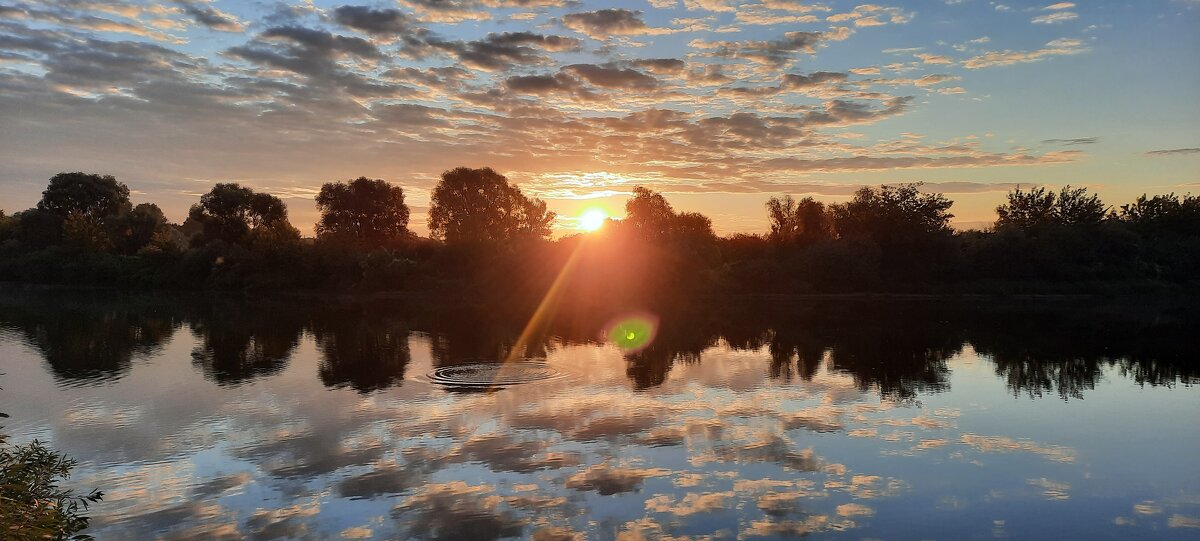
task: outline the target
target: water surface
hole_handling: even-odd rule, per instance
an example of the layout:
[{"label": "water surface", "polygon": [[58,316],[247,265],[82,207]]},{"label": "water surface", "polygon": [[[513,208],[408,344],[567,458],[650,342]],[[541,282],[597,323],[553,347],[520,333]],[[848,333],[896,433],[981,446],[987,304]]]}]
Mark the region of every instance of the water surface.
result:
[{"label": "water surface", "polygon": [[[787,538],[797,536],[858,539],[1129,538],[1194,539],[1200,536],[1200,366],[1195,312],[1170,305],[1084,301],[815,300],[637,311],[658,321],[654,339],[640,351],[623,350],[606,331],[623,313],[563,314],[522,342],[523,317],[391,301],[270,301],[8,291],[0,295],[0,408],[11,415],[4,430],[18,440],[43,439],[81,462],[71,483],[106,492],[89,532],[101,539],[496,539]],[[509,386],[448,387],[437,374],[476,378],[504,372],[462,366],[507,360],[527,366],[509,380],[539,379]]]}]

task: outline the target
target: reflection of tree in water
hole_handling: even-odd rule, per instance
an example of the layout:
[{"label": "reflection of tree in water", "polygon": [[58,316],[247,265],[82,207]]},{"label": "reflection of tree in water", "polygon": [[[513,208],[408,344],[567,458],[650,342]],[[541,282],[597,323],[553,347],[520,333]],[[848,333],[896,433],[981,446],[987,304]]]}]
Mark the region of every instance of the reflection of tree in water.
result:
[{"label": "reflection of tree in water", "polygon": [[937,322],[915,320],[898,314],[894,317],[860,321],[857,327],[847,326],[845,330],[831,337],[830,367],[853,376],[860,389],[864,391],[876,386],[883,396],[902,399],[913,398],[919,393],[941,392],[949,388],[948,377],[950,372],[946,361],[961,351],[963,341],[945,326]]},{"label": "reflection of tree in water", "polygon": [[13,327],[25,336],[28,343],[42,354],[57,379],[70,382],[104,381],[122,377],[129,371],[133,356],[152,356],[173,334],[179,323],[177,316],[156,305],[139,300],[120,302],[86,299],[66,299],[55,296],[51,299],[14,303],[0,308],[0,326]]},{"label": "reflection of tree in water", "polygon": [[699,363],[703,352],[717,344],[720,335],[714,325],[713,321],[694,314],[690,318],[677,315],[663,318],[654,340],[646,349],[626,355],[626,374],[638,390],[651,388],[662,384],[674,363],[679,362],[687,364]]},{"label": "reflection of tree in water", "polygon": [[223,385],[235,385],[278,372],[284,368],[298,343],[304,327],[303,313],[291,307],[272,307],[259,304],[221,303],[204,305],[195,315],[191,331],[201,342],[192,351],[193,365],[202,371],[205,377]]},{"label": "reflection of tree in water", "polygon": [[[454,317],[440,317],[430,323],[431,355],[436,368],[467,363],[496,362],[504,361],[512,351],[523,329],[525,315],[503,318],[486,314],[473,313]],[[517,358],[532,359],[544,359],[553,345],[544,328],[530,338],[523,351],[516,352]]]},{"label": "reflection of tree in water", "polygon": [[829,368],[851,375],[861,390],[876,389],[885,396],[896,398],[911,398],[918,393],[944,391],[948,386],[948,359],[962,350],[962,341],[945,320],[921,305],[838,300],[834,301],[815,301],[787,307],[764,307],[746,310],[736,315],[739,321],[734,327],[758,326],[758,331],[738,330],[740,336],[752,336],[755,332],[766,336],[770,378],[791,381],[796,378],[805,381],[811,380],[827,359]]},{"label": "reflection of tree in water", "polygon": [[770,333],[770,339],[767,345],[770,358],[769,374],[772,378],[790,382],[796,377],[804,381],[810,381],[816,373],[824,359],[827,347],[812,335],[789,326],[777,329]]},{"label": "reflection of tree in water", "polygon": [[405,323],[391,315],[367,309],[351,307],[317,312],[313,322],[313,332],[322,358],[318,374],[323,384],[332,387],[348,386],[362,393],[383,389],[401,383],[411,359],[409,344],[410,333]]},{"label": "reflection of tree in water", "polygon": [[1053,392],[1063,399],[1074,398],[1080,399],[1102,379],[1106,367],[1116,367],[1118,373],[1142,385],[1194,384],[1200,381],[1200,364],[1195,356],[1200,340],[1194,330],[1195,314],[1160,313],[1155,310],[1146,315],[1135,310],[1101,311],[1041,309],[1043,310],[999,311],[981,314],[970,339],[976,351],[990,358],[999,377],[1003,378],[1015,397],[1024,394],[1034,399]]}]

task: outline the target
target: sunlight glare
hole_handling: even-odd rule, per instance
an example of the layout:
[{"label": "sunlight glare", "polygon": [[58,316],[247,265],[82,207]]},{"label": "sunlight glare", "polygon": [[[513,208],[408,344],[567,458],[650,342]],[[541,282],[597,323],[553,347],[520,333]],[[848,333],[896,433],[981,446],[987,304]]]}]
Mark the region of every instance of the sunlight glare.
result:
[{"label": "sunlight glare", "polygon": [[608,217],[605,211],[599,208],[590,208],[582,213],[579,219],[579,228],[585,231],[597,231],[603,226],[605,221]]}]

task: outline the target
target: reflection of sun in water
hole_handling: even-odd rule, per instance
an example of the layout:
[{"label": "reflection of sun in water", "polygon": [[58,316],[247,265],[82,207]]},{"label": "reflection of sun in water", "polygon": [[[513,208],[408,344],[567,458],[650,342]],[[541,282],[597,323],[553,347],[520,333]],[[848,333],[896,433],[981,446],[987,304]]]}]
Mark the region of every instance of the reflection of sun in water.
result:
[{"label": "reflection of sun in water", "polygon": [[595,231],[601,228],[607,218],[607,214],[603,209],[597,208],[591,208],[586,210],[580,215],[579,222],[579,228],[585,231]]}]

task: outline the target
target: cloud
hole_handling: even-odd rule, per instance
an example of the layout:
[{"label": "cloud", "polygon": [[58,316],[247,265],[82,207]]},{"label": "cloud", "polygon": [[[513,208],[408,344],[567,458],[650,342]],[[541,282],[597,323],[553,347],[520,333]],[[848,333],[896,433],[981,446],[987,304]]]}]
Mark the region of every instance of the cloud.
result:
[{"label": "cloud", "polygon": [[550,59],[538,51],[562,52],[580,49],[580,41],[573,38],[551,35],[545,35],[528,32],[506,32],[498,34],[489,34],[482,40],[446,42],[438,40],[429,40],[429,46],[451,54],[466,66],[487,71],[503,71],[515,64],[529,65],[550,63]]},{"label": "cloud", "polygon": [[1031,22],[1035,24],[1056,24],[1077,19],[1078,13],[1063,11],[1047,14],[1034,17]]},{"label": "cloud", "polygon": [[245,30],[246,24],[233,15],[224,12],[213,7],[203,0],[175,0],[177,4],[181,6],[185,13],[198,23],[210,29],[228,32],[241,32]]},{"label": "cloud", "polygon": [[654,73],[669,74],[678,73],[685,69],[687,64],[682,60],[674,58],[649,58],[645,59],[636,59],[630,63],[634,66],[642,68]]},{"label": "cloud", "polygon": [[598,40],[603,40],[612,36],[655,35],[674,32],[670,29],[649,27],[642,18],[643,12],[620,8],[618,9],[605,9],[589,12],[565,14],[560,21],[565,27]]},{"label": "cloud", "polygon": [[945,65],[949,65],[955,62],[948,56],[920,53],[915,55],[918,58],[925,64]]},{"label": "cloud", "polygon": [[344,5],[334,9],[332,18],[339,24],[373,35],[393,35],[400,36],[425,33],[419,21],[414,17],[398,9],[376,9],[365,6],[358,6]]},{"label": "cloud", "polygon": [[578,76],[592,85],[608,88],[651,88],[657,86],[658,82],[655,78],[633,69],[619,67],[614,65],[575,64],[566,66],[563,70]]},{"label": "cloud", "polygon": [[1066,146],[1075,146],[1079,145],[1096,144],[1101,140],[1097,137],[1084,137],[1080,138],[1058,139],[1049,139],[1041,141],[1044,144],[1054,144]]},{"label": "cloud", "polygon": [[1044,48],[1031,51],[998,51],[988,52],[971,58],[963,62],[963,66],[968,69],[978,69],[1039,61],[1056,56],[1064,56],[1081,54],[1090,50],[1081,40],[1066,38],[1060,38],[1047,43]]},{"label": "cloud", "polygon": [[702,55],[715,58],[742,59],[776,68],[780,67],[790,62],[798,53],[814,54],[819,43],[826,41],[843,39],[848,34],[844,31],[816,32],[795,31],[786,33],[779,39],[767,41],[728,41],[708,42],[695,40],[689,44],[694,48],[700,50]]},{"label": "cloud", "polygon": [[920,156],[900,157],[881,157],[859,156],[844,158],[810,159],[790,158],[778,158],[767,161],[767,165],[777,169],[797,171],[821,171],[825,172],[925,168],[941,168],[952,167],[961,168],[1012,165],[1034,165],[1050,163],[1063,163],[1071,161],[1075,155],[1070,152],[1060,152],[1041,156],[996,154],[979,156],[939,157]]},{"label": "cloud", "polygon": [[1149,156],[1172,156],[1196,154],[1200,154],[1200,148],[1178,148],[1176,149],[1170,149],[1147,151],[1145,154]]}]

